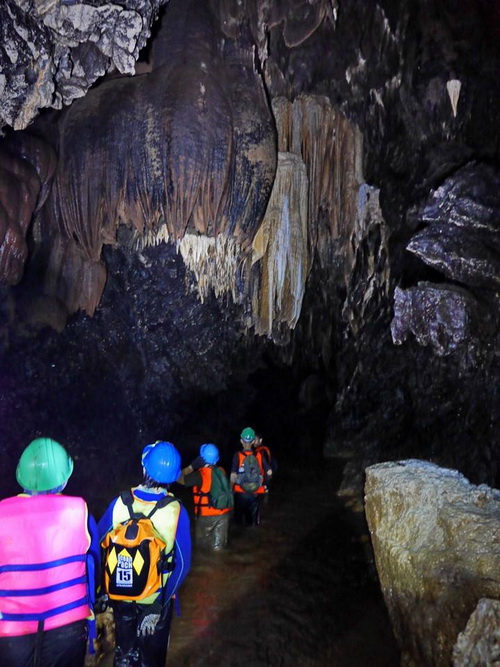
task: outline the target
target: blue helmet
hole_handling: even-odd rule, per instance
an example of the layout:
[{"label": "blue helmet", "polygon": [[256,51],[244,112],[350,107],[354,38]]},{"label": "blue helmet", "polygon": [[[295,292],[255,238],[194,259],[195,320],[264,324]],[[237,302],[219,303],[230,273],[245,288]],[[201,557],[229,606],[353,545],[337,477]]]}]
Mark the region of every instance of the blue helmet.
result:
[{"label": "blue helmet", "polygon": [[167,484],[175,481],[179,478],[181,471],[181,458],[179,453],[172,443],[164,441],[159,441],[145,447],[142,454],[142,464],[148,476],[155,481],[162,484]]},{"label": "blue helmet", "polygon": [[217,445],[210,443],[206,443],[208,444],[203,444],[200,448],[200,456],[202,457],[206,464],[211,465],[215,465],[219,459],[219,451]]}]

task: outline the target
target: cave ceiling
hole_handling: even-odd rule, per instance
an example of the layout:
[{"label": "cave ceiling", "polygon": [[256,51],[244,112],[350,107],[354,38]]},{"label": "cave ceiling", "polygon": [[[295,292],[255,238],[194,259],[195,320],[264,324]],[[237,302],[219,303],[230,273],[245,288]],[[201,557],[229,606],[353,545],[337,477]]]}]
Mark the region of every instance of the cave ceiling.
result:
[{"label": "cave ceiling", "polygon": [[[140,437],[152,435],[155,408],[174,395],[205,397],[227,389],[258,368],[264,353],[303,376],[318,378],[327,430],[325,448],[334,455],[354,448],[362,464],[407,452],[441,458],[490,483],[497,473],[492,463],[500,414],[495,402],[500,278],[498,134],[500,12],[495,2],[443,0],[279,0],[119,0],[5,0],[0,7],[0,278],[2,282],[3,414],[18,414],[43,403],[42,425],[54,419],[51,408],[21,387],[36,378],[45,393],[51,385],[47,368],[70,390],[69,376],[85,379],[89,395],[96,367],[109,364],[110,382],[122,387],[121,405],[132,406],[134,386],[145,396],[130,410],[141,417]],[[91,339],[94,352],[83,360],[76,351]],[[19,441],[34,429],[34,419],[16,431]],[[474,445],[474,433],[482,433],[481,447]],[[163,385],[164,374],[178,379]],[[68,353],[73,361],[54,362]],[[449,438],[459,438],[452,453]]]}]

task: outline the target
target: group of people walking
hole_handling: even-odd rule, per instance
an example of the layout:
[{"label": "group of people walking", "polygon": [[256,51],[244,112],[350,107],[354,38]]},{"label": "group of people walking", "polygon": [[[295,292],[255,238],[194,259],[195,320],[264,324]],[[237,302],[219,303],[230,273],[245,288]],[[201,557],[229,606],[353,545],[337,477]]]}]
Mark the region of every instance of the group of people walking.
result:
[{"label": "group of people walking", "polygon": [[15,475],[24,493],[0,501],[0,664],[12,667],[78,667],[84,664],[87,647],[93,653],[95,637],[95,614],[110,606],[113,612],[116,641],[114,667],[164,667],[168,648],[171,621],[179,589],[190,569],[192,546],[188,511],[170,490],[174,482],[193,488],[196,545],[201,548],[222,549],[227,545],[230,516],[243,525],[259,525],[262,499],[274,474],[270,453],[253,429],[245,427],[240,436],[241,450],[234,455],[229,478],[218,464],[220,452],[214,443],[201,445],[199,456],[189,465],[181,470],[181,456],[173,443],[161,441],[145,446],[141,456],[143,478],[140,484],[114,498],[98,522],[90,515],[85,499],[62,494],[73,471],[73,460],[62,445],[50,438],[36,438],[22,452]]},{"label": "group of people walking", "polygon": [[228,481],[225,470],[217,465],[219,458],[219,451],[216,445],[210,443],[202,445],[198,457],[189,465],[183,469],[178,482],[192,488],[194,505],[196,545],[200,547],[217,550],[227,546],[230,517],[234,514],[234,523],[247,526],[257,526],[260,522],[260,511],[264,494],[268,493],[273,473],[270,449],[262,444],[262,438],[252,428],[246,427],[240,434],[241,450],[234,454]]}]

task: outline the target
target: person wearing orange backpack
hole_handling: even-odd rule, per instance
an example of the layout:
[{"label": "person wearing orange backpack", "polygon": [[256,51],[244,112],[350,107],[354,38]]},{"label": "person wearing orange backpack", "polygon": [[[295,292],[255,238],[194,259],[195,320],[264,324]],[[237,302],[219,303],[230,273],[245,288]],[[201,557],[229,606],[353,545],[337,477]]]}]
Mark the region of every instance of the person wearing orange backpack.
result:
[{"label": "person wearing orange backpack", "polygon": [[263,451],[255,451],[254,447],[257,437],[255,431],[248,426],[240,434],[241,451],[234,453],[231,469],[230,482],[234,495],[234,516],[236,523],[249,526],[257,526],[260,522],[260,511],[262,498],[266,491],[266,480],[272,479],[272,468]]},{"label": "person wearing orange backpack", "polygon": [[[114,667],[164,667],[167,654],[174,599],[190,568],[191,560],[191,544],[189,518],[186,510],[169,490],[170,484],[176,481],[180,474],[180,454],[171,442],[159,441],[145,447],[142,454],[143,482],[112,501],[98,525],[104,560],[104,589],[114,613],[116,640]],[[126,544],[134,545],[134,538],[152,528],[156,536],[128,549]],[[157,554],[157,547],[161,548],[159,560],[153,564],[151,553]],[[141,574],[145,562],[148,566],[146,578],[142,579]]]},{"label": "person wearing orange backpack", "polygon": [[24,493],[0,501],[0,665],[7,667],[81,667],[84,663],[89,632],[92,653],[95,625],[92,609],[99,572],[100,562],[97,526],[83,498],[61,494],[73,471],[73,461],[63,446],[52,438],[43,437],[33,440],[23,451],[16,470],[16,478]]},{"label": "person wearing orange backpack", "polygon": [[196,519],[195,527],[196,545],[201,548],[219,550],[227,547],[229,521],[233,503],[233,497],[226,474],[223,468],[216,465],[219,460],[219,451],[217,446],[212,443],[201,445],[199,455],[190,465],[183,469],[178,482],[193,489],[194,512]]}]

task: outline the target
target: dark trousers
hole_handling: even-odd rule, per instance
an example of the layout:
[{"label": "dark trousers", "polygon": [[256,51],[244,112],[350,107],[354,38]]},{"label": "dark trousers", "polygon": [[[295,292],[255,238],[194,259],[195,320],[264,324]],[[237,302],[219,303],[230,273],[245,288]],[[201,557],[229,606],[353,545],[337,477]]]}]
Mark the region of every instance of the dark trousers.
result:
[{"label": "dark trousers", "polygon": [[226,548],[228,539],[228,529],[231,512],[218,515],[204,516],[196,517],[195,529],[196,545],[199,549],[216,550],[220,550]]},{"label": "dark trousers", "polygon": [[137,630],[143,618],[148,612],[148,605],[143,605],[133,602],[118,602],[114,601],[113,606],[115,623],[116,645],[114,663],[114,667],[164,667],[168,648],[173,606],[173,600],[165,605],[154,633],[150,635],[138,637]]},{"label": "dark trousers", "polygon": [[247,493],[240,493],[238,492],[234,494],[234,516],[235,522],[241,525],[254,526],[259,525],[260,521],[260,510],[261,494]]},{"label": "dark trousers", "polygon": [[[82,667],[85,661],[87,637],[87,620],[81,620],[61,627],[42,632],[39,636],[35,633],[26,635],[0,638],[0,665],[7,667]],[[38,657],[35,663],[37,643],[38,638]]]}]

